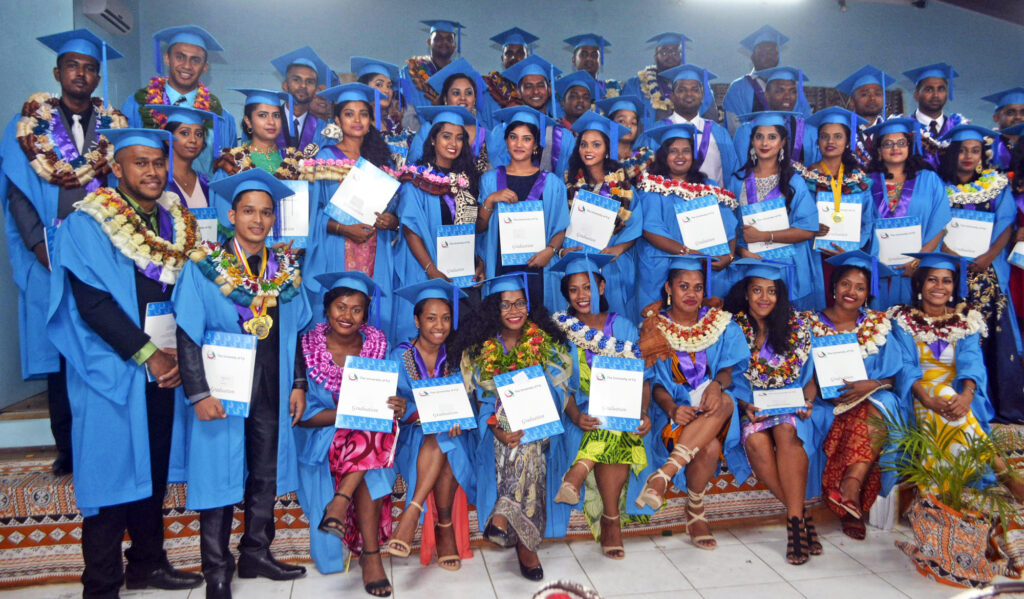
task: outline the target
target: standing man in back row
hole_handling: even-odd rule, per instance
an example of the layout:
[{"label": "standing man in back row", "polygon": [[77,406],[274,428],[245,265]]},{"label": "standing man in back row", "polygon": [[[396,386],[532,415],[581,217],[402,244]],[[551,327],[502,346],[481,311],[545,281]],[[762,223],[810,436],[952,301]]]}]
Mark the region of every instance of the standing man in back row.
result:
[{"label": "standing man in back row", "polygon": [[[726,114],[726,126],[733,135],[739,126],[739,116],[769,109],[769,101],[766,97],[767,82],[758,72],[778,67],[780,63],[780,47],[790,39],[770,26],[765,25],[741,41],[741,45],[751,52],[752,72],[731,82],[723,102],[723,107]],[[802,96],[800,102],[792,109],[806,117],[811,115],[811,107]]]}]

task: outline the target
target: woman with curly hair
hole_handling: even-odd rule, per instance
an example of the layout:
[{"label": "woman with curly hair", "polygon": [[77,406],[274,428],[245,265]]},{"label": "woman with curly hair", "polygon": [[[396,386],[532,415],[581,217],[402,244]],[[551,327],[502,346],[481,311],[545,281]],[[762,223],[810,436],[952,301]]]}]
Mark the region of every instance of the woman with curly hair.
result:
[{"label": "woman with curly hair", "polygon": [[524,430],[512,431],[503,404],[510,398],[496,396],[495,376],[539,365],[559,413],[567,400],[567,382],[572,373],[565,335],[551,320],[546,309],[528,295],[527,273],[514,273],[485,280],[482,301],[462,326],[452,354],[460,356],[462,376],[477,399],[479,444],[476,451],[477,485],[474,503],[485,538],[504,548],[515,547],[522,576],[531,580],[542,580],[543,572],[537,552],[543,539],[565,536],[570,507],[553,501],[559,487],[559,476],[568,464],[568,454],[563,433],[523,444]]}]

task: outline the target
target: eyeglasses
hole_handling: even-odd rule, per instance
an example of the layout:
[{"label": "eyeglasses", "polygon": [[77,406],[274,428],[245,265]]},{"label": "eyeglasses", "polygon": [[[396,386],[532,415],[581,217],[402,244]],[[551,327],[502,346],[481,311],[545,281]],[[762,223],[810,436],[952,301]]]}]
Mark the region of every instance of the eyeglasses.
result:
[{"label": "eyeglasses", "polygon": [[527,307],[527,303],[525,299],[519,299],[514,302],[502,301],[499,305],[501,312],[510,312],[514,308],[518,311],[524,311]]},{"label": "eyeglasses", "polygon": [[662,46],[656,49],[656,55],[665,56],[682,55],[682,50],[680,46]]},{"label": "eyeglasses", "polygon": [[888,141],[881,143],[880,147],[886,150],[890,150],[896,148],[907,148],[909,145],[906,140],[901,139],[896,141]]}]

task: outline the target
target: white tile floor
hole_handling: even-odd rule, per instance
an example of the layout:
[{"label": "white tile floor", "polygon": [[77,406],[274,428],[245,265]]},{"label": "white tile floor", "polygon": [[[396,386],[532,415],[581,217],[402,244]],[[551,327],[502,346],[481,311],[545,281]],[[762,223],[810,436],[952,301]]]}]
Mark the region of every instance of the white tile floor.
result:
[{"label": "white tile floor", "polygon": [[[908,598],[934,599],[954,596],[957,591],[922,578],[894,545],[895,540],[912,539],[908,529],[902,526],[890,534],[869,528],[867,541],[853,541],[841,534],[836,521],[818,523],[825,553],[796,568],[785,563],[785,530],[781,523],[766,526],[715,530],[720,548],[712,552],[696,549],[685,535],[625,538],[627,558],[618,562],[603,558],[596,543],[579,541],[546,544],[540,553],[547,580],[570,579],[596,589],[604,599],[725,599],[734,598],[783,599],[807,597],[834,599],[869,597],[873,599]],[[456,573],[445,572],[435,565],[421,567],[418,558],[385,560],[397,598],[464,599],[528,599],[540,585],[521,578],[513,551],[482,549]],[[293,582],[276,582],[262,579],[233,581],[233,595],[240,599],[328,597],[365,597],[358,569],[348,574],[321,575],[310,564],[306,577]],[[50,585],[1,591],[0,599],[68,599],[80,597],[80,585]],[[121,597],[155,599],[203,599],[203,588],[188,592],[158,591],[124,592]]]}]

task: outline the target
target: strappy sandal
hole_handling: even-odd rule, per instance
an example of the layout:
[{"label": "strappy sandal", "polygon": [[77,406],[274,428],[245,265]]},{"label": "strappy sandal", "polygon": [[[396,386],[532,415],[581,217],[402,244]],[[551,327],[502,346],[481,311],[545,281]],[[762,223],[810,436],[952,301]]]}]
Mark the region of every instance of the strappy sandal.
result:
[{"label": "strappy sandal", "polygon": [[794,565],[802,565],[809,561],[810,556],[805,545],[804,530],[802,530],[802,519],[797,517],[788,518],[787,525],[787,540],[786,559],[789,564]]},{"label": "strappy sandal", "polygon": [[[389,554],[394,557],[404,558],[409,556],[411,552],[411,547],[410,543],[402,540],[392,538],[387,545],[387,549]],[[406,510],[410,509],[414,507],[422,514],[423,509],[422,505],[414,501],[410,500],[409,505]]]},{"label": "strappy sandal", "polygon": [[[664,502],[664,496],[671,484],[671,478],[663,470],[664,466],[657,470],[648,478],[634,504],[639,508],[646,506],[658,511]],[[673,464],[678,470],[682,470],[694,457],[699,452],[698,448],[691,449],[677,444],[666,461],[666,465]],[[652,483],[659,479],[664,479],[666,483],[665,492],[659,495],[653,488]],[[674,458],[678,455],[683,461],[682,463]]]},{"label": "strappy sandal", "polygon": [[[859,505],[851,500],[843,499],[841,491],[838,487],[828,491],[828,500],[833,504],[846,512],[855,519],[860,520],[863,516]],[[840,482],[840,489],[844,480],[852,479],[862,483],[861,480],[854,476],[845,476]]]},{"label": "strappy sandal", "polygon": [[[601,547],[603,555],[611,559],[618,560],[623,560],[625,557],[624,546],[606,546],[602,544]],[[620,514],[610,515],[601,514],[602,521],[608,521],[618,523],[620,520]],[[604,536],[602,532],[602,541]]]},{"label": "strappy sandal", "polygon": [[[451,555],[438,555],[438,565],[443,569],[450,571],[458,571],[461,567],[461,558],[458,554]],[[450,520],[446,523],[437,522],[435,525],[435,544],[437,535],[436,530],[437,527],[444,528],[452,528],[453,524]]]},{"label": "strappy sandal", "polygon": [[[329,505],[324,508],[324,514],[317,528],[319,531],[336,536],[343,541],[346,533],[344,521],[334,517],[327,516]],[[336,492],[333,497],[341,497],[347,500],[350,506],[352,500],[350,496],[340,492]]]},{"label": "strappy sandal", "polygon": [[[386,577],[381,579],[364,584],[364,590],[369,594],[376,597],[389,597],[392,593],[392,589],[390,581]],[[372,551],[363,551],[359,559],[362,568],[362,558],[368,555],[380,555],[380,549]]]},{"label": "strappy sandal", "polygon": [[565,480],[574,467],[582,464],[585,470],[584,475],[584,480],[594,466],[588,466],[586,462],[575,462],[569,469],[562,478],[561,485],[553,501],[556,503],[562,503],[572,505],[578,504],[580,500],[580,489],[583,483],[578,487],[573,485]]},{"label": "strappy sandal", "polygon": [[[702,549],[711,551],[717,548],[717,541],[712,534],[695,536],[690,532],[690,526],[700,521],[709,524],[704,511],[704,505],[703,501],[705,492],[696,493],[687,489],[688,494],[685,512],[687,517],[686,526],[687,534],[690,535],[692,543],[697,547]],[[692,513],[691,508],[702,509],[701,514],[697,515]]]},{"label": "strappy sandal", "polygon": [[848,515],[843,515],[840,520],[842,528],[842,532],[847,536],[855,540],[864,540],[866,537],[866,527],[862,519],[853,517]]},{"label": "strappy sandal", "polygon": [[820,541],[814,525],[812,517],[809,515],[805,514],[803,518],[803,525],[805,530],[809,554],[812,556],[823,555],[823,547]]}]

